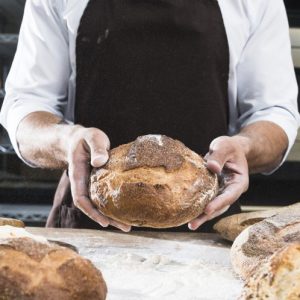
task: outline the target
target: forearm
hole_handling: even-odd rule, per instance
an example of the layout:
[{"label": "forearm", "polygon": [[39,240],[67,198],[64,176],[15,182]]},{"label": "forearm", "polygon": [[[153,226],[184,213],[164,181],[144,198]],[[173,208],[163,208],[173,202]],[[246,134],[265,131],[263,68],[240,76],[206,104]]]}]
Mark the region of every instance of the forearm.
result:
[{"label": "forearm", "polygon": [[18,127],[17,136],[20,152],[24,159],[32,164],[42,168],[66,168],[68,159],[67,158],[68,152],[67,147],[68,143],[68,139],[74,130],[73,126],[62,124],[61,119],[53,114],[45,112],[35,112],[30,114],[22,120]]},{"label": "forearm", "polygon": [[90,176],[90,166],[98,168],[102,167],[107,161],[109,157],[108,152],[110,145],[109,139],[104,132],[96,128],[88,128],[78,125],[69,125],[63,124],[61,119],[50,113],[44,112],[36,112],[30,114],[22,120],[18,127],[17,138],[21,154],[26,160],[39,167],[46,168],[68,168],[71,191],[74,205],[82,211],[89,217],[102,226],[107,227],[109,224],[124,231],[130,231],[130,226],[118,222],[110,219],[102,215],[92,204],[89,197],[87,188]]},{"label": "forearm", "polygon": [[243,128],[240,133],[233,137],[242,147],[246,155],[250,173],[255,173],[266,172],[270,171],[276,167],[281,161],[287,149],[288,145],[288,139],[286,134],[283,129],[274,123],[266,121],[260,121],[249,125]]}]

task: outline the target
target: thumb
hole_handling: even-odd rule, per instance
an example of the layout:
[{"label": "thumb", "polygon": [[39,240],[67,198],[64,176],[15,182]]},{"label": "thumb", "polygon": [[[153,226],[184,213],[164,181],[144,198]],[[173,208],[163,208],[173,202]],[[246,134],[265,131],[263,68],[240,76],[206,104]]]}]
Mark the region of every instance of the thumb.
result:
[{"label": "thumb", "polygon": [[206,161],[207,168],[214,173],[220,175],[225,164],[229,159],[231,152],[232,154],[231,148],[231,144],[228,139],[231,139],[228,137],[218,137],[210,144],[209,153],[207,153],[205,157]]},{"label": "thumb", "polygon": [[106,164],[109,158],[109,156],[108,151],[103,149],[104,150],[91,150],[91,165],[94,167],[100,167]]},{"label": "thumb", "polygon": [[86,141],[90,149],[91,165],[94,167],[100,167],[106,164],[109,158],[109,154],[108,151],[110,143],[108,138],[105,134],[105,133],[99,130],[95,129],[94,131],[93,129],[93,134],[86,138]]}]

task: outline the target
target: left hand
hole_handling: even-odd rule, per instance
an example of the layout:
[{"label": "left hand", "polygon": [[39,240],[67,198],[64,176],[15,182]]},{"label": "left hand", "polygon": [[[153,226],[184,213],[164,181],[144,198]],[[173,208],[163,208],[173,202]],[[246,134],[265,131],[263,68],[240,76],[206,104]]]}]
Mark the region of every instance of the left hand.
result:
[{"label": "left hand", "polygon": [[223,176],[224,180],[224,185],[218,195],[206,207],[203,214],[202,214],[197,218],[191,221],[188,225],[191,230],[195,230],[201,226],[204,223],[222,214],[229,209],[230,205],[234,203],[248,188],[249,182],[249,176],[248,165],[246,157],[245,137],[236,136],[232,137],[223,136],[215,139],[210,146],[209,152],[205,157],[207,164],[207,168],[214,173]]}]

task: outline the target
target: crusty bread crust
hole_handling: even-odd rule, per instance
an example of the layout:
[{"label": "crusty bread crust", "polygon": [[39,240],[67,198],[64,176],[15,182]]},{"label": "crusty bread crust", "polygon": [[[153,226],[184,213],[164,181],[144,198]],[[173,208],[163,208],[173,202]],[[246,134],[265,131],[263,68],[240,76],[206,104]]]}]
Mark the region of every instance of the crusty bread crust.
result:
[{"label": "crusty bread crust", "polygon": [[240,300],[295,300],[300,299],[300,243],[293,243],[287,245],[274,253],[266,262],[257,267],[259,268],[249,276],[247,280],[242,294]]},{"label": "crusty bread crust", "polygon": [[218,190],[218,183],[217,176],[209,172],[205,165],[204,160],[197,154],[186,147],[180,142],[165,136],[157,135],[140,136],[134,142],[120,146],[112,150],[110,154],[110,160],[104,168],[94,169],[91,176],[90,187],[90,197],[93,203],[104,215],[128,225],[158,228],[165,228],[179,226],[186,223],[200,215],[205,207],[214,197]]},{"label": "crusty bread crust", "polygon": [[300,215],[300,202],[292,205],[269,210],[237,214],[223,218],[214,225],[214,230],[218,232],[223,238],[233,242],[237,236],[245,229],[250,226],[259,222],[267,218],[269,218],[281,213],[286,213],[290,212],[294,213],[297,211]]},{"label": "crusty bread crust", "polygon": [[25,227],[25,223],[24,225],[23,221],[15,219],[7,218],[0,218],[0,226],[10,225],[9,226],[24,228]]},{"label": "crusty bread crust", "polygon": [[237,237],[232,246],[231,251],[231,259],[234,270],[244,279],[248,278],[254,270],[258,268],[259,265],[266,261],[273,253],[291,243],[296,242],[300,242],[300,215],[297,211],[293,212],[288,212],[276,215],[274,217],[268,218],[247,228]]},{"label": "crusty bread crust", "polygon": [[100,271],[95,268],[90,261],[81,257],[75,252],[69,249],[55,245],[56,244],[38,242],[30,238],[26,237],[22,238],[0,239],[0,300],[51,300],[55,299],[74,300],[83,300],[88,299],[105,300],[107,291],[105,282]]}]

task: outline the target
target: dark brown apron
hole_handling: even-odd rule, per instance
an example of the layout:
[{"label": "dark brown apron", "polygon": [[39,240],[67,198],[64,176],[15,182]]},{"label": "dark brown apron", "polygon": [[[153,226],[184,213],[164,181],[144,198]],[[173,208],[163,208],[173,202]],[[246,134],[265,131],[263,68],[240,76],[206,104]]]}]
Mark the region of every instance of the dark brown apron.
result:
[{"label": "dark brown apron", "polygon": [[[227,134],[228,124],[228,94],[229,50],[227,38],[221,12],[216,0],[90,0],[82,17],[78,32],[76,48],[77,66],[75,121],[87,127],[97,127],[104,131],[110,139],[112,147],[129,142],[144,134],[163,134],[182,141],[191,149],[203,155],[207,152],[210,142],[216,137]],[[74,207],[70,191],[68,178],[65,174],[60,181],[55,197],[53,209],[49,217],[47,226],[85,228],[100,228],[100,226]],[[236,203],[226,214],[231,214],[240,211]],[[206,231],[211,229],[212,221],[200,229]]]}]

